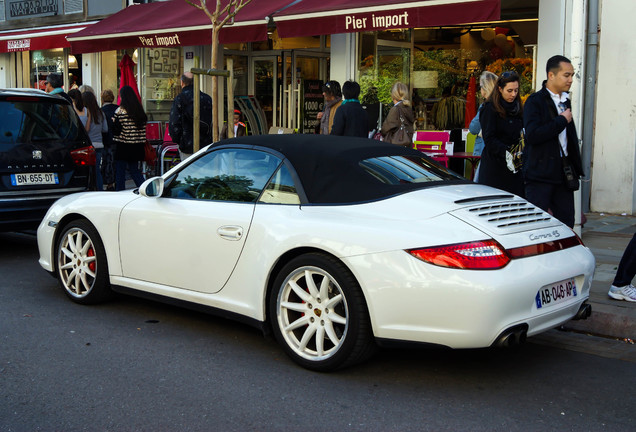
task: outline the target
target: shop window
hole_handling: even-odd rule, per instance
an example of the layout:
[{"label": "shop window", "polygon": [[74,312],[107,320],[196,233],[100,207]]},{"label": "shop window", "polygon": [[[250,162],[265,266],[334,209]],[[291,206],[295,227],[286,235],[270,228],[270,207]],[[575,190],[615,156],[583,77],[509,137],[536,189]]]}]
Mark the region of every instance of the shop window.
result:
[{"label": "shop window", "polygon": [[144,88],[142,93],[146,112],[148,116],[149,120],[160,121],[168,121],[172,103],[177,94],[181,91],[180,78],[183,73],[183,61],[180,48],[146,48],[140,50],[143,57],[140,61],[140,65],[143,69],[144,80],[143,81]]},{"label": "shop window", "polygon": [[392,104],[391,89],[395,82],[400,81],[408,85],[410,81],[411,48],[410,37],[410,30],[396,30],[398,31],[371,33],[361,33],[359,40],[359,71],[358,78],[361,88],[361,100],[364,104],[369,105],[381,103],[386,113]]},{"label": "shop window", "polygon": [[[414,44],[412,85],[414,107],[417,119],[416,128],[446,130],[465,127],[466,104],[468,98],[474,98],[476,107],[483,101],[477,87],[480,74],[486,70],[499,74],[507,70],[515,70],[521,76],[520,93],[523,100],[534,91],[533,78],[533,59],[532,47],[526,47],[515,27],[516,23],[506,23],[507,27],[486,26],[478,28],[464,27],[456,27],[414,30]],[[523,33],[533,35],[532,23],[523,22]],[[533,32],[536,38],[536,21]]]},{"label": "shop window", "polygon": [[55,49],[32,51],[30,53],[30,87],[45,90],[45,80],[50,73],[59,73],[64,74],[66,69],[64,54],[64,49],[60,48]]}]

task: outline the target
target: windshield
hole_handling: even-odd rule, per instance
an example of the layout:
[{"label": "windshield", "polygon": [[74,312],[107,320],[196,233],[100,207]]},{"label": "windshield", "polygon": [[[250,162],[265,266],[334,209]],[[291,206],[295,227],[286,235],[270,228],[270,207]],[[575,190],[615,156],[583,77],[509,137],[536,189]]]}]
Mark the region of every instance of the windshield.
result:
[{"label": "windshield", "polygon": [[16,96],[0,101],[0,151],[6,151],[19,144],[47,142],[74,141],[82,139],[81,130],[82,126],[80,121],[73,111],[72,107],[64,101]]}]

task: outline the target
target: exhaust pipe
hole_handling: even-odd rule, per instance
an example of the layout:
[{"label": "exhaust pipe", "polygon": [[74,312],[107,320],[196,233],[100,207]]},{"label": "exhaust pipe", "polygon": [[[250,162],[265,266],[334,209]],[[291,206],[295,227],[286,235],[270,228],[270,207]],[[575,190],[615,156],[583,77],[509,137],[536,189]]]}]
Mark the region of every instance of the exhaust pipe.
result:
[{"label": "exhaust pipe", "polygon": [[582,320],[586,319],[591,316],[592,313],[592,309],[591,305],[586,302],[581,305],[579,310],[576,314],[572,319],[573,320]]},{"label": "exhaust pipe", "polygon": [[508,348],[521,345],[526,341],[527,336],[528,324],[521,324],[507,329],[499,335],[493,344],[494,347]]}]

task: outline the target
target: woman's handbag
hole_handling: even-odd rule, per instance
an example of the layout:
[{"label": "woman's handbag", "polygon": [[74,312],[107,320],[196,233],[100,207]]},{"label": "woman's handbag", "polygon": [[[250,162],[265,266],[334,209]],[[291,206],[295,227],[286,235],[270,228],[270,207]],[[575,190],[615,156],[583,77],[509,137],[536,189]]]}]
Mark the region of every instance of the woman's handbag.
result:
[{"label": "woman's handbag", "polygon": [[519,140],[516,144],[512,145],[509,151],[512,156],[512,163],[514,170],[510,169],[513,173],[520,172],[522,168],[522,158],[523,152],[525,148],[525,140],[524,129],[521,129],[520,134]]},{"label": "woman's handbag", "polygon": [[403,146],[408,147],[412,145],[412,137],[410,137],[404,123],[404,118],[400,114],[400,121],[401,123],[399,127],[392,136],[390,141],[391,143]]}]

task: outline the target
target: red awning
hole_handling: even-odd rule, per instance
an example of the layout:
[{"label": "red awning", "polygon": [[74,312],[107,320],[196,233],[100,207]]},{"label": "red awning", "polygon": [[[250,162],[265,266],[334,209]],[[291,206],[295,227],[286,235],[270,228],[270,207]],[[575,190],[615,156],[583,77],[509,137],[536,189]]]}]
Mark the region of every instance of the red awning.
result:
[{"label": "red awning", "polygon": [[33,28],[27,30],[23,29],[0,32],[0,53],[19,51],[29,51],[70,47],[70,43],[67,41],[66,36],[82,30],[95,24],[95,21],[68,25],[63,25]]},{"label": "red awning", "polygon": [[371,31],[378,31],[399,28],[425,27],[463,24],[498,20],[500,16],[500,0],[404,0],[391,2],[386,0],[303,0],[273,15],[274,19],[280,37],[291,37]]},{"label": "red awning", "polygon": [[[147,47],[151,48],[171,46],[206,45],[211,44],[211,21],[204,12],[188,4],[183,0],[171,0],[130,6],[112,15],[91,27],[68,38],[71,44],[71,52],[77,53],[103,51],[136,47]],[[219,43],[249,42],[267,39],[267,17],[289,4],[291,0],[253,0],[237,13],[234,24],[224,26],[219,35]],[[215,2],[208,2],[210,8],[215,7]]]}]

